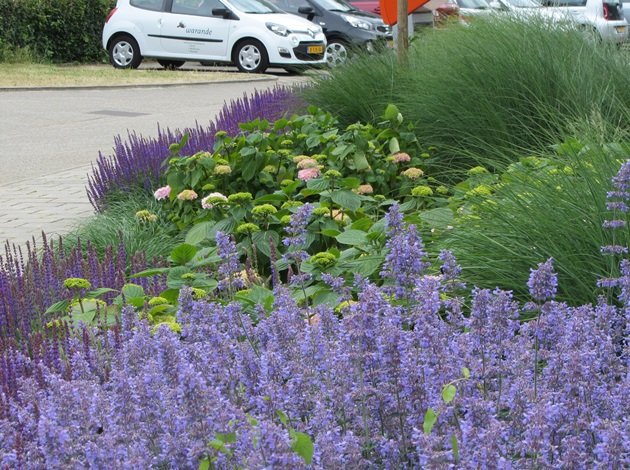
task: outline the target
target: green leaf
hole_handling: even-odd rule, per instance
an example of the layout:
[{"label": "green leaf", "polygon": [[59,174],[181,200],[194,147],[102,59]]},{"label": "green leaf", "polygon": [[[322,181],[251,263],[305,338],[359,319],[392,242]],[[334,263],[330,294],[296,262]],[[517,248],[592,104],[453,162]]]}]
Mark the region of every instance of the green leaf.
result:
[{"label": "green leaf", "polygon": [[108,288],[97,288],[86,293],[86,294],[85,298],[89,298],[92,299],[97,298],[103,295],[104,294],[111,292],[118,292],[114,289]]},{"label": "green leaf", "polygon": [[361,179],[354,177],[345,177],[347,178],[343,178],[340,182],[340,185],[345,189],[354,189],[358,187],[361,183]]},{"label": "green leaf", "polygon": [[312,190],[319,191],[317,192],[322,191],[328,189],[330,185],[329,181],[325,179],[321,178],[316,178],[318,179],[313,179],[308,181],[307,184],[307,188]]},{"label": "green leaf", "polygon": [[254,147],[245,147],[241,149],[239,153],[241,157],[248,157],[252,155],[256,154],[256,148]]},{"label": "green leaf", "polygon": [[454,460],[456,464],[459,460],[459,450],[457,438],[455,434],[451,434],[451,443]]},{"label": "green leaf", "polygon": [[361,198],[356,194],[350,191],[346,190],[339,190],[331,192],[331,197],[332,201],[342,207],[351,211],[355,211],[361,207]]},{"label": "green leaf", "polygon": [[368,277],[375,273],[381,266],[385,258],[381,255],[369,255],[367,256],[363,256],[355,260],[353,260],[343,265],[344,269],[347,265],[349,271],[359,274],[364,277]]},{"label": "green leaf", "polygon": [[393,104],[389,104],[386,108],[384,114],[384,118],[387,120],[392,121],[396,119],[397,119],[399,112],[398,108]]},{"label": "green leaf", "polygon": [[191,245],[196,245],[207,239],[209,237],[210,231],[216,223],[215,221],[205,221],[194,225],[189,230],[186,235],[185,242]]},{"label": "green leaf", "polygon": [[171,251],[170,257],[174,264],[182,266],[192,260],[197,252],[197,248],[195,246],[185,243],[178,246]]},{"label": "green leaf", "polygon": [[428,408],[424,416],[423,426],[423,430],[426,435],[430,435],[431,431],[432,431],[433,427],[437,420],[437,414],[432,408]]},{"label": "green leaf", "polygon": [[122,293],[126,298],[137,297],[144,297],[145,293],[143,287],[135,284],[130,283],[124,285],[122,289]]},{"label": "green leaf", "polygon": [[314,447],[313,443],[311,439],[307,434],[293,431],[291,434],[292,440],[291,448],[295,452],[301,457],[302,457],[307,466],[311,464],[314,451]]},{"label": "green leaf", "polygon": [[339,242],[348,245],[363,245],[367,243],[367,236],[366,232],[359,230],[349,229],[339,234],[334,238]]},{"label": "green leaf", "polygon": [[224,443],[235,443],[236,441],[236,432],[232,432],[228,433],[217,433],[215,437],[218,440]]},{"label": "green leaf", "polygon": [[339,303],[339,295],[329,289],[322,289],[314,295],[313,300],[313,306],[324,305],[324,304],[333,307],[337,306]]},{"label": "green leaf", "polygon": [[354,154],[353,158],[355,167],[357,171],[361,171],[370,168],[370,166],[364,152],[360,151],[358,151]]},{"label": "green leaf", "polygon": [[320,232],[320,233],[325,236],[334,238],[334,237],[338,236],[341,232],[339,230],[333,229],[325,229]]},{"label": "green leaf", "polygon": [[275,193],[273,194],[267,194],[263,196],[256,198],[254,202],[258,205],[263,203],[282,202],[286,201],[288,199],[285,193]]},{"label": "green leaf", "polygon": [[210,461],[208,457],[205,457],[201,459],[199,465],[198,470],[209,470],[210,466]]},{"label": "green leaf", "polygon": [[446,229],[448,226],[453,224],[453,211],[446,207],[441,207],[421,212],[420,215],[422,222],[426,224],[432,228],[439,228]]},{"label": "green leaf", "polygon": [[396,137],[392,137],[389,141],[389,148],[390,154],[394,154],[400,152],[400,146],[397,138]]},{"label": "green leaf", "polygon": [[442,397],[443,401],[447,404],[453,401],[457,391],[456,387],[452,384],[448,384],[443,388],[442,393]]},{"label": "green leaf", "polygon": [[264,255],[271,258],[271,245],[277,248],[280,242],[280,236],[277,231],[270,230],[263,232],[257,232],[252,235],[252,239],[257,250],[264,254]]},{"label": "green leaf", "polygon": [[399,208],[401,212],[408,212],[416,209],[417,203],[416,199],[411,199],[407,201],[401,204],[400,204]]},{"label": "green leaf", "polygon": [[309,136],[306,140],[306,144],[307,148],[313,148],[317,147],[320,143],[320,136],[317,134],[316,134]]},{"label": "green leaf", "polygon": [[60,312],[66,312],[70,304],[70,300],[63,300],[55,303],[48,308],[45,312],[45,314]]},{"label": "green leaf", "polygon": [[467,379],[470,378],[470,371],[467,367],[463,367],[461,368],[462,376]]},{"label": "green leaf", "polygon": [[284,426],[287,426],[288,420],[288,418],[286,414],[281,410],[276,410],[276,414],[277,414],[280,421]]},{"label": "green leaf", "polygon": [[352,223],[350,227],[353,229],[365,231],[367,232],[372,226],[373,224],[372,220],[368,217],[363,217],[359,219]]},{"label": "green leaf", "polygon": [[148,277],[150,277],[158,275],[163,274],[169,271],[172,268],[151,268],[146,270],[130,275],[131,278]]},{"label": "green leaf", "polygon": [[159,296],[162,297],[168,301],[173,304],[175,304],[178,302],[179,294],[180,290],[177,288],[170,288],[161,292]]}]

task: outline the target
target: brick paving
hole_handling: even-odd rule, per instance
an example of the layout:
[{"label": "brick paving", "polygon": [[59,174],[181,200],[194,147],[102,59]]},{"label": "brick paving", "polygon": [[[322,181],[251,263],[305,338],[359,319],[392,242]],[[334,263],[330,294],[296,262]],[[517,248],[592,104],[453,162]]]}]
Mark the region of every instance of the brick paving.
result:
[{"label": "brick paving", "polygon": [[87,182],[87,176],[91,169],[90,165],[86,167],[79,167],[31,179],[0,185],[0,205],[2,209],[0,213],[0,241],[4,245],[7,241],[18,246],[22,246],[34,236],[39,243],[42,230],[50,237],[66,234],[82,220],[94,214],[94,210],[88,200],[85,187]]}]

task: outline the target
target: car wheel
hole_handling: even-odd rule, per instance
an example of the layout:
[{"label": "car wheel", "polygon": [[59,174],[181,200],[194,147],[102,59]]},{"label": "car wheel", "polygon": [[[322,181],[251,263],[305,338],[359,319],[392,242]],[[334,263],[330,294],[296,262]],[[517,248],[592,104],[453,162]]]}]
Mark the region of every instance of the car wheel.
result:
[{"label": "car wheel", "polygon": [[329,67],[333,68],[342,64],[346,62],[348,58],[348,46],[344,43],[340,41],[335,39],[331,39],[328,43],[326,48],[325,59]]},{"label": "car wheel", "polygon": [[173,70],[179,68],[184,65],[185,61],[170,60],[166,60],[158,59],[157,61],[160,65],[166,69],[171,70]]},{"label": "car wheel", "polygon": [[116,68],[125,69],[130,68],[135,69],[140,65],[142,58],[137,41],[133,37],[126,35],[121,35],[114,38],[110,43],[109,52],[110,63]]},{"label": "car wheel", "polygon": [[252,39],[247,39],[237,44],[234,51],[234,63],[241,72],[250,73],[263,73],[269,65],[267,52],[264,47],[259,41]]}]

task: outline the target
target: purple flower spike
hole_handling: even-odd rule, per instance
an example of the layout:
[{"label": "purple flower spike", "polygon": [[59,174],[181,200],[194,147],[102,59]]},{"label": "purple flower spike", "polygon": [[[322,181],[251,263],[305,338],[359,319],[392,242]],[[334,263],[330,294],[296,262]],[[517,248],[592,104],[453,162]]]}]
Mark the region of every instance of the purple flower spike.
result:
[{"label": "purple flower spike", "polygon": [[538,301],[543,302],[554,298],[556,294],[558,281],[556,273],[553,270],[553,258],[549,258],[545,263],[539,263],[537,269],[530,269],[531,273],[527,284],[531,297]]}]

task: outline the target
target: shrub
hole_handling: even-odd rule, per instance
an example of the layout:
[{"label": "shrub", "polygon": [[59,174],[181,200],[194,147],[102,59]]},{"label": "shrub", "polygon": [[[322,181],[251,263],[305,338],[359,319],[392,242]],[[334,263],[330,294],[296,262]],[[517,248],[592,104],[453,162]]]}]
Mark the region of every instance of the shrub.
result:
[{"label": "shrub", "polygon": [[16,51],[30,50],[37,57],[57,62],[90,62],[103,60],[105,54],[101,44],[101,35],[105,17],[116,2],[111,0],[0,0],[0,30],[3,36],[0,42],[0,61],[11,60]]},{"label": "shrub", "polygon": [[613,47],[585,42],[581,33],[564,28],[552,28],[547,23],[505,18],[501,20],[497,17],[477,20],[468,27],[451,27],[422,34],[411,46],[406,64],[400,66],[392,53],[361,57],[317,80],[317,86],[305,90],[305,96],[311,103],[334,112],[343,124],[374,121],[387,103],[394,103],[409,122],[414,123],[417,139],[425,145],[437,147],[445,170],[465,169],[475,166],[477,156],[482,155],[491,159],[503,158],[508,150],[510,157],[556,142],[571,133],[574,122],[596,116],[609,125],[606,130],[628,127],[629,119],[626,111],[630,104],[630,79],[627,56]]},{"label": "shrub", "polygon": [[89,177],[87,191],[89,200],[98,212],[105,208],[105,196],[110,192],[140,186],[146,189],[157,186],[161,178],[163,162],[170,155],[169,146],[181,140],[185,133],[188,137],[186,144],[181,150],[189,155],[202,151],[212,150],[216,132],[222,130],[231,135],[236,135],[241,131],[238,124],[259,118],[274,120],[303,108],[303,103],[294,93],[293,89],[281,85],[268,90],[256,91],[250,95],[244,95],[242,99],[237,99],[225,104],[215,120],[205,127],[198,124],[195,128],[174,131],[158,129],[158,137],[144,137],[130,132],[125,142],[121,136],[115,137],[114,154],[107,157],[100,153]]}]

